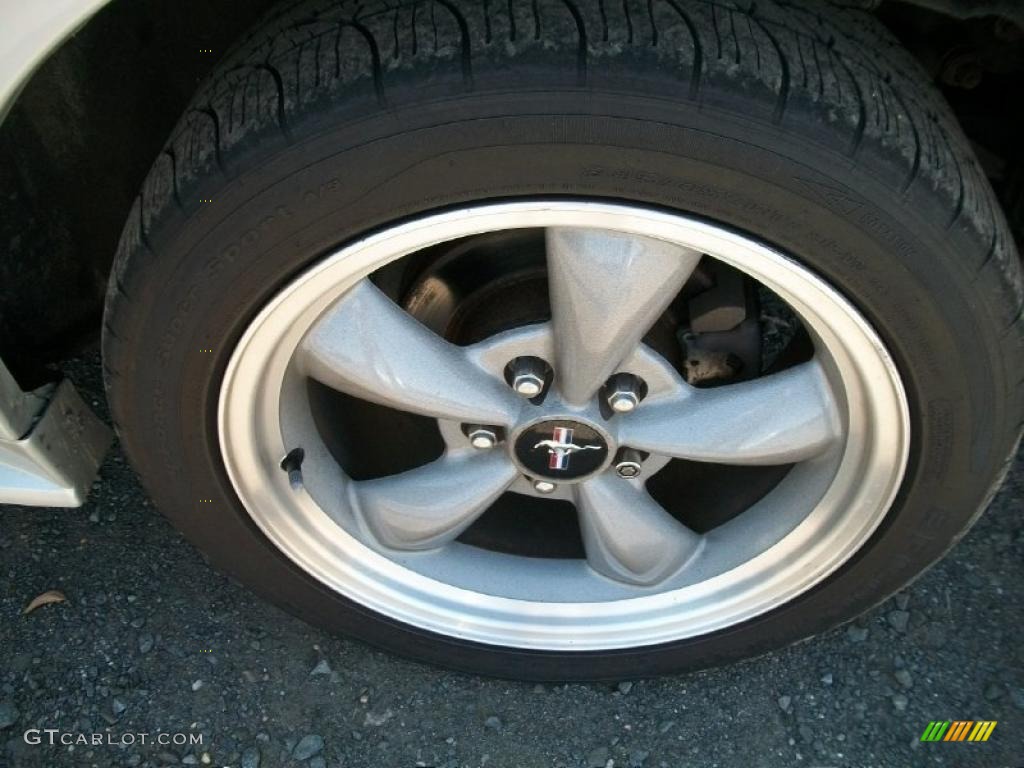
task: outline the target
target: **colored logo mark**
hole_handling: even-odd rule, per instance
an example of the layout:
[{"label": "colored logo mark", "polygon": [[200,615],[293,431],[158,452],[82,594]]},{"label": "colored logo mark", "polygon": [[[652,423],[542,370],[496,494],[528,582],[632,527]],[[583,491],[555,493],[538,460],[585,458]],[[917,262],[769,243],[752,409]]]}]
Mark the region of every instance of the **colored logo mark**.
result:
[{"label": "colored logo mark", "polygon": [[932,721],[927,726],[920,739],[923,742],[950,741],[963,742],[961,741],[979,742],[988,741],[998,721]]}]

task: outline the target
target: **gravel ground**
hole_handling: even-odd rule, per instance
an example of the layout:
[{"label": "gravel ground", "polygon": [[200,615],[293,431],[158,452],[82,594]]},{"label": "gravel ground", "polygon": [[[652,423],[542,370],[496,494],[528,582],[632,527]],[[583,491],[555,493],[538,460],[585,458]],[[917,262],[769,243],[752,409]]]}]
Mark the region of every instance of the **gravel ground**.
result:
[{"label": "gravel ground", "polygon": [[[0,516],[0,735],[5,743],[0,764],[24,766],[324,766],[517,766],[676,768],[680,766],[1019,766],[1024,759],[1024,669],[1020,639],[1024,578],[1024,533],[1021,528],[1024,464],[1020,459],[990,510],[947,558],[908,589],[853,624],[790,648],[745,663],[678,677],[591,685],[538,685],[477,678],[415,664],[318,631],[262,601],[216,572],[167,524],[147,499],[121,453],[113,450],[88,505],[77,511],[4,507]],[[26,744],[23,735],[30,728],[89,734],[201,734],[202,745],[72,745]],[[918,742],[929,720],[980,719],[1000,721],[987,744]],[[68,372],[102,411],[97,360],[93,357],[69,364]],[[63,591],[68,600],[21,615],[29,599],[51,588]]]}]

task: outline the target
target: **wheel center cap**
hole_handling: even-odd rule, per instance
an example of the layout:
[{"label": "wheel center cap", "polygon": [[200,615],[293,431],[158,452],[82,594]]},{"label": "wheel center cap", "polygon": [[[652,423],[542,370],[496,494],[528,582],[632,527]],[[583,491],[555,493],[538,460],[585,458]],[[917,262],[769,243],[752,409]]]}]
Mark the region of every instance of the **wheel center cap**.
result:
[{"label": "wheel center cap", "polygon": [[531,476],[547,478],[563,482],[580,479],[602,469],[607,462],[609,451],[607,438],[594,427],[583,422],[565,419],[545,419],[525,427],[515,438],[514,453],[518,462]]}]

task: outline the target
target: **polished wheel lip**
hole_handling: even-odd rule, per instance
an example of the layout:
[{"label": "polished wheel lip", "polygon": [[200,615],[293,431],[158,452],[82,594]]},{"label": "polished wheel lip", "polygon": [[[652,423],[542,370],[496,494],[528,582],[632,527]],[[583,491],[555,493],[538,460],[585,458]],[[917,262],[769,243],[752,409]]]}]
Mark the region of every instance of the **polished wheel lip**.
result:
[{"label": "polished wheel lip", "polygon": [[[218,409],[218,427],[226,470],[244,506],[267,537],[307,573],[352,600],[389,617],[443,635],[486,644],[543,650],[602,650],[652,645],[708,633],[745,621],[785,603],[828,577],[859,549],[879,525],[897,493],[906,467],[910,440],[909,406],[897,369],[879,337],[848,301],[796,261],[750,238],[714,224],[638,206],[588,201],[561,200],[480,205],[414,219],[353,243],[309,269],[275,297],[243,333],[225,372]],[[353,284],[382,264],[434,243],[497,229],[555,226],[607,229],[687,245],[752,274],[798,310],[821,347],[833,354],[830,372],[842,382],[847,403],[846,443],[835,478],[808,516],[766,550],[714,576],[679,589],[616,599],[573,602],[512,598],[493,594],[499,587],[485,580],[477,592],[445,583],[429,576],[430,554],[381,554],[348,533],[304,492],[295,492],[277,466],[288,449],[281,423],[299,416],[281,411],[287,404],[271,383],[287,386],[289,351],[297,348],[307,327]],[[542,580],[545,568],[559,571],[550,563],[538,563]],[[866,466],[871,482],[862,482]]]}]

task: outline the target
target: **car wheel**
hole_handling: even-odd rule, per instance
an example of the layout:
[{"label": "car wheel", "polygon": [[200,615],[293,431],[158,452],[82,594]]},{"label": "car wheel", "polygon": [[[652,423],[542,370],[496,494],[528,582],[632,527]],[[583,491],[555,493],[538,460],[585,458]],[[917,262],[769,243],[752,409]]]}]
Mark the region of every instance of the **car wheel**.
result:
[{"label": "car wheel", "polygon": [[1018,441],[1022,416],[1022,291],[1018,258],[992,193],[952,115],[915,64],[870,16],[816,4],[762,3],[742,8],[697,0],[607,5],[599,2],[338,4],[312,0],[281,5],[230,53],[200,90],[148,176],[125,228],[110,283],[103,344],[109,394],[121,441],[156,503],[214,564],[304,619],[419,659],[481,673],[536,679],[622,678],[723,663],[783,645],[852,618],[906,584],[953,545],[990,498]]}]

